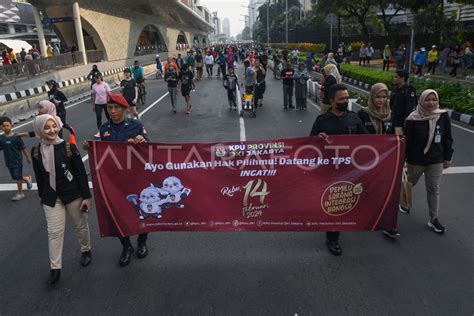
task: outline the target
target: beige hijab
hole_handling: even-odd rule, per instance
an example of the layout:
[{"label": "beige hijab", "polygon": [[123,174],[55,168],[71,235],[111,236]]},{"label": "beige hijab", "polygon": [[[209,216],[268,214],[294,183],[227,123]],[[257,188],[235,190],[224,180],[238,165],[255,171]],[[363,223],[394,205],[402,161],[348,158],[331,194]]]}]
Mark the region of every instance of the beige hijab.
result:
[{"label": "beige hijab", "polygon": [[363,110],[368,113],[377,134],[383,134],[383,123],[386,122],[391,121],[392,115],[389,104],[388,98],[386,104],[384,104],[382,108],[377,108],[375,105],[375,99],[377,95],[382,91],[386,91],[388,97],[388,88],[384,83],[378,83],[373,85],[371,89],[370,96],[367,107],[363,107]]},{"label": "beige hijab", "polygon": [[323,69],[326,76],[333,75],[331,76],[335,77],[338,84],[342,82],[342,78],[340,74],[336,65],[332,64],[327,64]]},{"label": "beige hijab", "polygon": [[64,140],[58,137],[54,140],[50,140],[45,138],[44,133],[44,127],[49,120],[54,120],[60,130],[63,125],[59,117],[47,114],[43,114],[36,117],[34,121],[34,130],[37,137],[40,138],[40,151],[44,168],[49,174],[50,185],[52,189],[56,191],[56,179],[55,164],[54,149],[54,145],[64,142]]},{"label": "beige hijab", "polygon": [[[441,115],[447,111],[439,108],[439,97],[436,91],[431,89],[428,89],[423,91],[420,97],[416,110],[411,113],[407,118],[407,120],[416,121],[429,121],[429,136],[428,141],[424,149],[424,155],[428,152],[434,138],[436,122],[438,121]],[[436,109],[431,111],[425,108],[424,105],[425,100],[430,94],[434,94],[437,100],[437,104]]]}]

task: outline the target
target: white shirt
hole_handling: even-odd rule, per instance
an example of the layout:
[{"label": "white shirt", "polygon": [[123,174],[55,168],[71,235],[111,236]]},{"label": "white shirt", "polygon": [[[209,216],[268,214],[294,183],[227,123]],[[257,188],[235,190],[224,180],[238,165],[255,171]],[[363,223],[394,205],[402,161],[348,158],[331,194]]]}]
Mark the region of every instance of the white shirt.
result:
[{"label": "white shirt", "polygon": [[204,59],[205,60],[205,64],[208,65],[213,65],[214,63],[214,59],[212,55],[206,55]]}]

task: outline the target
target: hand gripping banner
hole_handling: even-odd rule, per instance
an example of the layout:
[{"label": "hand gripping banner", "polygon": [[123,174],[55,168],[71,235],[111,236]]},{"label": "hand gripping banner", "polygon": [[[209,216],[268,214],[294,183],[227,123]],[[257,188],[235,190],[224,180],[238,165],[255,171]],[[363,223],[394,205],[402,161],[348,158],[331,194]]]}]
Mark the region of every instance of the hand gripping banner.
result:
[{"label": "hand gripping banner", "polygon": [[89,152],[90,162],[97,213],[102,236],[126,236],[155,231],[359,231],[388,230],[396,227],[405,145],[402,139],[396,136],[370,135],[354,135],[350,136],[308,137],[264,141],[182,144],[167,144],[147,143],[136,145],[128,143],[91,141]]}]

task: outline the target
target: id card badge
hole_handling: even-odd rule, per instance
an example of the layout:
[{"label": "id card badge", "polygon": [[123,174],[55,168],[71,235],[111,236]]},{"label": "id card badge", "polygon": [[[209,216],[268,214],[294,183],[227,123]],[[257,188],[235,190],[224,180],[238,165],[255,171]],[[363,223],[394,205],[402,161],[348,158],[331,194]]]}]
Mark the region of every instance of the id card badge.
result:
[{"label": "id card badge", "polygon": [[438,144],[441,143],[441,136],[439,128],[441,127],[437,126],[436,129],[435,137],[434,139],[434,143]]},{"label": "id card badge", "polygon": [[72,182],[74,178],[73,174],[68,170],[66,170],[64,174],[69,182]]}]

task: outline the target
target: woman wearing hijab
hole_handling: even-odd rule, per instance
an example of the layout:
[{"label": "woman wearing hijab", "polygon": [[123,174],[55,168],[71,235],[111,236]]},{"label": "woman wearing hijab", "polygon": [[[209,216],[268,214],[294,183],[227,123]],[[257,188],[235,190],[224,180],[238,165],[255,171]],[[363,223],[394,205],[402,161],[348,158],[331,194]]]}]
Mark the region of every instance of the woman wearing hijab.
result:
[{"label": "woman wearing hijab", "polygon": [[[367,107],[363,107],[357,114],[370,134],[393,134],[392,123],[392,114],[389,103],[389,91],[387,86],[383,83],[378,83],[372,86]],[[400,236],[399,231],[397,229],[382,232],[388,237],[393,238]]]},{"label": "woman wearing hijab", "polygon": [[332,64],[327,64],[323,69],[323,79],[321,83],[321,98],[322,102],[321,107],[320,114],[325,114],[331,107],[329,99],[329,90],[334,84],[338,84],[342,82],[342,79],[340,75],[336,65]]},{"label": "woman wearing hijab", "polygon": [[62,264],[62,253],[64,238],[66,212],[70,216],[74,223],[76,235],[81,247],[81,254],[80,264],[85,267],[91,263],[90,235],[87,220],[87,213],[90,207],[91,194],[89,189],[86,171],[80,154],[75,145],[66,143],[59,136],[59,132],[62,126],[62,122],[58,117],[47,114],[36,116],[34,123],[34,132],[40,140],[39,145],[32,148],[33,166],[37,182],[39,194],[46,218],[49,243],[50,273],[47,284],[53,284],[59,281]]},{"label": "woman wearing hijab", "polygon": [[388,87],[383,83],[374,84],[371,89],[370,96],[367,107],[363,107],[357,114],[370,134],[389,134],[392,129],[391,127],[392,115],[389,104],[388,91]]},{"label": "woman wearing hijab", "polygon": [[[453,151],[453,140],[451,130],[451,123],[447,111],[439,108],[439,98],[437,92],[431,89],[426,89],[421,95],[416,110],[409,115],[405,122],[406,152],[407,162],[408,180],[414,187],[421,176],[425,174],[425,181],[430,220],[428,223],[428,227],[432,228],[436,233],[441,234],[445,232],[445,228],[441,224],[438,219],[439,207],[440,185],[443,169],[450,168]],[[404,213],[409,213],[409,209],[405,210],[399,209]]]},{"label": "woman wearing hijab", "polygon": [[333,64],[331,65],[333,65],[337,66],[338,64],[334,57],[334,53],[328,53],[327,59],[325,63],[325,66]]},{"label": "woman wearing hijab", "polygon": [[306,110],[307,108],[307,82],[310,78],[306,69],[306,63],[300,62],[298,67],[294,74],[293,78],[295,81],[295,87],[296,109],[297,111]]},{"label": "woman wearing hijab", "polygon": [[[38,115],[48,114],[54,116],[56,116],[56,105],[51,102],[47,100],[41,100],[37,105],[38,111]],[[66,129],[70,132],[69,141],[72,144],[76,145],[77,143],[76,144],[75,132],[73,128],[67,124],[62,124],[62,128],[59,133],[59,137],[62,137],[62,133],[63,131],[62,129]],[[36,137],[36,135],[35,131],[32,131],[28,132],[21,132],[16,134],[17,136],[22,137]]]}]

